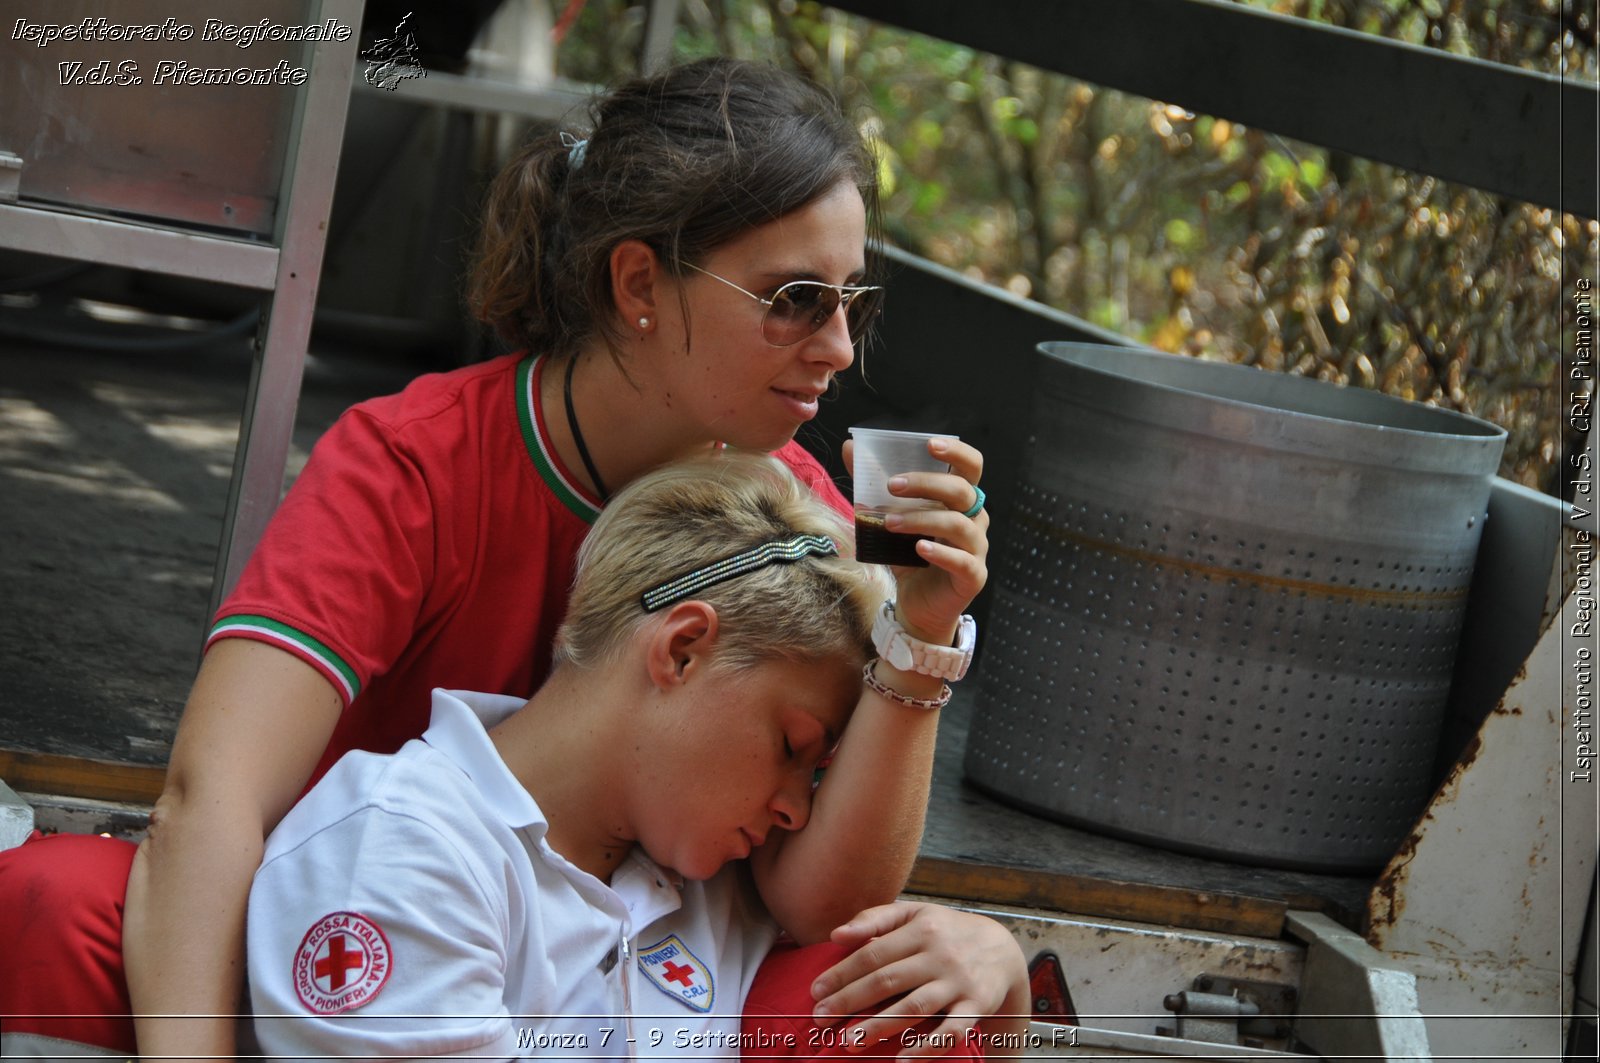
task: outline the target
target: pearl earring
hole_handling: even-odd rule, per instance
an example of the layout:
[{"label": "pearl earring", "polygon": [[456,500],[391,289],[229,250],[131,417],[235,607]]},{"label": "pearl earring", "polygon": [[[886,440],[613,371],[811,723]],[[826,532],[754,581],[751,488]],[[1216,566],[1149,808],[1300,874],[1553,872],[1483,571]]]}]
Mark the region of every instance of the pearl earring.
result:
[{"label": "pearl earring", "polygon": [[642,330],[648,329],[650,325],[650,319],[646,316],[642,316],[638,318],[638,327]]}]

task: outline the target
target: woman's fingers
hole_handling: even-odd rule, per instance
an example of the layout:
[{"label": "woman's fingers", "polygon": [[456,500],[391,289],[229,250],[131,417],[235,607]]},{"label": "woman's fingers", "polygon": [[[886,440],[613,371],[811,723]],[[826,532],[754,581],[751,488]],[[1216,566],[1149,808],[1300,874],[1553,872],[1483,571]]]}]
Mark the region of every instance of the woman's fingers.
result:
[{"label": "woman's fingers", "polygon": [[957,594],[966,596],[969,601],[983,588],[987,579],[986,565],[972,553],[929,539],[922,539],[917,544],[917,551],[930,565],[948,574],[952,587]]},{"label": "woman's fingers", "polygon": [[959,440],[944,438],[935,438],[929,442],[930,454],[950,464],[952,473],[972,484],[980,482],[983,473],[984,461],[982,453],[970,444]]},{"label": "woman's fingers", "polygon": [[895,996],[914,988],[914,984],[897,981],[907,973],[903,968],[895,969],[895,965],[919,953],[919,946],[911,935],[890,935],[872,939],[817,977],[812,986],[812,996],[818,1002],[815,1013],[819,1021],[835,1022],[854,1013],[881,1005]]},{"label": "woman's fingers", "polygon": [[[845,1041],[853,1051],[868,1053],[885,1042],[894,1045],[902,1056],[938,1056],[963,1043],[965,1031],[974,1027],[981,1018],[970,1001],[954,1000],[947,988],[935,982],[926,984],[878,1013],[848,1026]],[[938,1022],[932,1029],[922,1029],[931,1019]]]},{"label": "woman's fingers", "polygon": [[934,538],[967,551],[979,557],[986,556],[989,546],[986,532],[988,525],[987,515],[981,512],[977,518],[969,519],[947,508],[885,513],[885,528],[892,532]]},{"label": "woman's fingers", "polygon": [[816,979],[811,990],[818,1001],[815,1021],[822,1026],[846,1024],[840,1038],[848,1051],[875,1057],[891,1052],[902,1059],[940,1057],[953,1049],[972,1046],[977,1024],[996,1015],[1001,1006],[1027,1007],[1027,978],[1021,950],[1003,927],[983,917],[929,904],[900,902],[864,911],[833,933],[833,941],[844,946],[865,942]]},{"label": "woman's fingers", "polygon": [[[935,501],[948,510],[961,515],[971,508],[977,497],[975,489],[971,481],[952,473],[922,472],[909,472],[892,476],[887,485],[890,493],[896,497],[910,499],[914,498]],[[985,511],[981,510],[974,517],[981,516]]]},{"label": "woman's fingers", "polygon": [[882,936],[910,922],[916,915],[921,905],[917,903],[897,901],[864,909],[832,932],[829,938],[836,944],[852,950],[875,937]]}]

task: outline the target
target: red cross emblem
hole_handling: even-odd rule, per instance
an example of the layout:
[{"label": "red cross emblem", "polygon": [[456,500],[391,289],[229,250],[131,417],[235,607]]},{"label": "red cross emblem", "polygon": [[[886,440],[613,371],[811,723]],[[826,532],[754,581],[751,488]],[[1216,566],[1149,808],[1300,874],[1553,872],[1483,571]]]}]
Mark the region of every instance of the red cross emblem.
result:
[{"label": "red cross emblem", "polygon": [[334,912],[315,921],[304,937],[294,959],[291,973],[299,999],[312,1013],[328,1015],[353,1009],[368,1003],[385,984],[391,972],[389,945],[380,928],[371,920],[353,912]]},{"label": "red cross emblem", "polygon": [[321,984],[323,979],[327,978],[327,989],[335,991],[343,988],[346,983],[346,972],[353,970],[360,970],[365,966],[366,956],[360,947],[353,944],[354,940],[342,931],[337,931],[328,938],[326,948],[328,953],[314,962],[314,978]]},{"label": "red cross emblem", "polygon": [[695,1011],[706,1013],[711,1011],[715,996],[715,984],[712,970],[690,950],[686,942],[679,935],[671,935],[653,944],[641,947],[637,953],[637,967],[654,986],[673,999]]}]

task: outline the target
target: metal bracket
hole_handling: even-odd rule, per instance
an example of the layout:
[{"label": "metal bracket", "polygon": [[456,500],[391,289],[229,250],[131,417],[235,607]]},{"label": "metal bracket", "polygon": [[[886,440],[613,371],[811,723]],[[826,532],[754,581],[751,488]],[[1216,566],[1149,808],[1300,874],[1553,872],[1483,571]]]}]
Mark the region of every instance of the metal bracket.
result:
[{"label": "metal bracket", "polygon": [[1259,1006],[1234,995],[1214,994],[1191,990],[1165,996],[1163,1003],[1165,1008],[1177,1016],[1175,1036],[1181,1039],[1194,1040],[1236,1046],[1241,1044],[1239,1025],[1241,1019],[1259,1014]]},{"label": "metal bracket", "polygon": [[1177,1020],[1175,1028],[1157,1028],[1161,1034],[1181,1038],[1261,1049],[1267,1039],[1285,1041],[1290,1033],[1290,1020],[1294,1012],[1297,996],[1294,986],[1213,975],[1202,975],[1195,978],[1192,989],[1164,997],[1164,1008],[1175,1013]]},{"label": "metal bracket", "polygon": [[0,202],[17,202],[20,195],[20,183],[23,165],[23,157],[7,151],[0,151]]},{"label": "metal bracket", "polygon": [[1287,933],[1307,943],[1307,955],[1301,989],[1301,1010],[1293,1031],[1298,1041],[1333,1063],[1377,1058],[1422,1061],[1432,1060],[1426,1027],[1419,1007],[1415,975],[1397,960],[1378,951],[1359,936],[1321,913],[1290,911],[1286,920]]}]

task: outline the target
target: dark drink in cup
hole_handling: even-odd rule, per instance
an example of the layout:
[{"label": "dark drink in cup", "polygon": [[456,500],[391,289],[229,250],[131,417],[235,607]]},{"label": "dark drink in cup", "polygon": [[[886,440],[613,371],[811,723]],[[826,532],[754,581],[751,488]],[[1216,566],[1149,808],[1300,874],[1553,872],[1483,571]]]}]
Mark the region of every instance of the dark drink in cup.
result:
[{"label": "dark drink in cup", "polygon": [[889,565],[926,567],[928,562],[916,552],[916,543],[925,536],[887,531],[885,524],[885,515],[879,512],[857,508],[855,512],[855,535],[857,559],[864,562]]},{"label": "dark drink in cup", "polygon": [[[926,567],[928,563],[916,551],[916,542],[925,536],[888,531],[884,518],[888,512],[905,513],[942,507],[940,503],[929,499],[899,497],[889,491],[888,482],[897,475],[922,472],[947,472],[950,465],[932,456],[928,448],[934,434],[858,427],[849,430],[854,440],[854,500],[856,557],[863,562],[902,566]],[[939,438],[955,439],[950,434]]]}]

